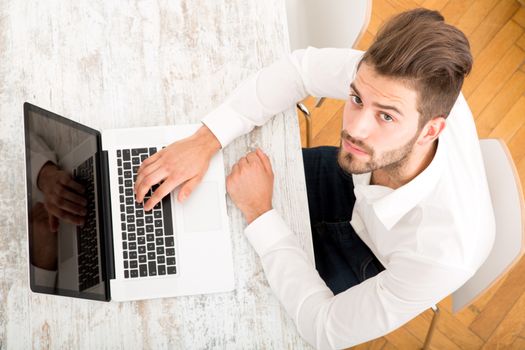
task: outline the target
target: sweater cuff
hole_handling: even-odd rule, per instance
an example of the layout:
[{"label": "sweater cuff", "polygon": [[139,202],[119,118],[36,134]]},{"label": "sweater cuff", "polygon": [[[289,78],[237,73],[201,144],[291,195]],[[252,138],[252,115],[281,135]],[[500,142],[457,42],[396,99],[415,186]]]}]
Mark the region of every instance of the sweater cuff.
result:
[{"label": "sweater cuff", "polygon": [[274,208],[260,216],[245,228],[245,235],[259,256],[264,256],[270,249],[274,245],[283,238],[293,234],[292,232]]},{"label": "sweater cuff", "polygon": [[236,138],[249,132],[253,129],[254,125],[251,123],[244,117],[233,109],[226,103],[224,103],[204,117],[201,122],[208,127],[219,141],[223,149]]}]

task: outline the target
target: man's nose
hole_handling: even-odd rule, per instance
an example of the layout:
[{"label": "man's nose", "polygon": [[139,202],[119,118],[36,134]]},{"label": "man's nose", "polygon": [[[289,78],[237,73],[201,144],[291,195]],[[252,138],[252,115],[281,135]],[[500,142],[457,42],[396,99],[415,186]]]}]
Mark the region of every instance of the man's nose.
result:
[{"label": "man's nose", "polygon": [[344,118],[346,122],[343,126],[347,133],[356,139],[363,140],[368,138],[373,128],[374,119],[373,118],[373,114],[363,109],[357,111],[347,112],[348,113]]}]

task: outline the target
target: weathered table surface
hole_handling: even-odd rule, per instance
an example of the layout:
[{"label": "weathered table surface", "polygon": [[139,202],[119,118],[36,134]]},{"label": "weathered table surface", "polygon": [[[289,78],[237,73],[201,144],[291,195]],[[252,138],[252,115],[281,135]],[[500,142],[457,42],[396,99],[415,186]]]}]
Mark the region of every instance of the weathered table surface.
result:
[{"label": "weathered table surface", "polygon": [[[218,105],[240,81],[288,52],[285,6],[283,0],[165,1],[31,1],[5,0],[0,3],[0,342],[0,348],[62,348],[73,349],[126,348],[155,348],[199,349],[218,348],[255,349],[300,349],[309,347],[299,336],[294,325],[269,288],[258,258],[243,235],[245,223],[240,213],[228,198],[228,206],[234,255],[236,290],[230,293],[119,303],[97,302],[35,294],[29,291],[27,271],[26,211],[23,148],[23,102],[27,101],[98,129],[125,127],[194,123]],[[245,153],[259,145],[270,154],[276,175],[274,205],[298,236],[309,254],[312,249],[298,128],[295,112],[291,109],[263,127],[237,140],[224,150],[226,172]]]}]

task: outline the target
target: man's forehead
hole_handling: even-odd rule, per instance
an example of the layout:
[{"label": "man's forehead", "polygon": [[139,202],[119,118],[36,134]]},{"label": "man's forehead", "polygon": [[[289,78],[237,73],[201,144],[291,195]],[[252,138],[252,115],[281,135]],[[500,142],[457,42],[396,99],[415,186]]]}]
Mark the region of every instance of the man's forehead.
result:
[{"label": "man's forehead", "polygon": [[365,97],[372,99],[372,103],[394,106],[403,112],[417,111],[417,92],[405,81],[381,75],[370,66],[363,62],[360,66],[353,81],[350,86],[355,91],[361,94],[361,98]]}]

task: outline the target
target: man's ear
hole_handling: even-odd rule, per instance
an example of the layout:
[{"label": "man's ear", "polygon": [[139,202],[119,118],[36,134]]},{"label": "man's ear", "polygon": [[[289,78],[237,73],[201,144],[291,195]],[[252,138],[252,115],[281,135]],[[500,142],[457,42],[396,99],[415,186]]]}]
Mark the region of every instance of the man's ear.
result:
[{"label": "man's ear", "polygon": [[426,123],[421,132],[418,139],[417,143],[420,145],[424,145],[432,142],[437,139],[446,126],[446,120],[443,116],[439,116],[433,118]]}]

